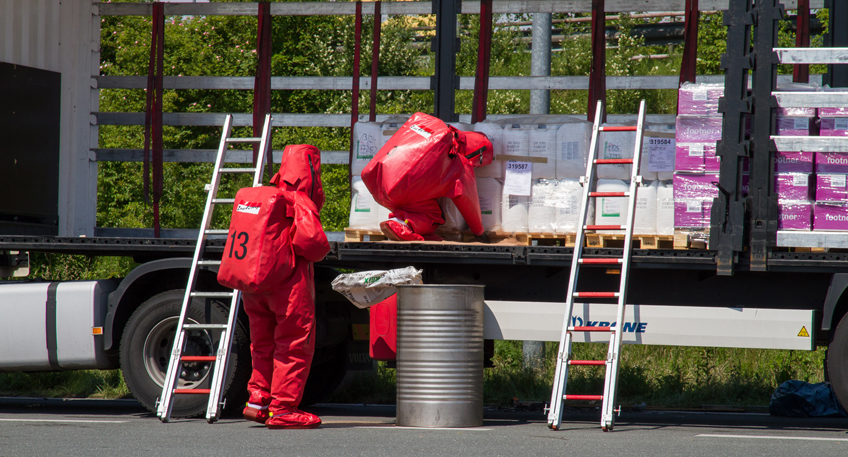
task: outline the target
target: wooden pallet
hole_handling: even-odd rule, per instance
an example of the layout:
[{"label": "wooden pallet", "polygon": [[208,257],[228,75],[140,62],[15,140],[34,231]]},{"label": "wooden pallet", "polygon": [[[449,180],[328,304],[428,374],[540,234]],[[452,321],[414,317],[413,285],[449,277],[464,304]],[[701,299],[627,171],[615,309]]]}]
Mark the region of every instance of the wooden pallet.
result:
[{"label": "wooden pallet", "polygon": [[673,248],[677,250],[698,249],[709,249],[708,242],[701,233],[695,234],[688,232],[675,232],[674,239],[674,244]]},{"label": "wooden pallet", "polygon": [[347,228],[344,230],[345,236],[345,242],[354,242],[377,241],[386,241],[387,237],[379,230],[375,230],[355,229]]},{"label": "wooden pallet", "polygon": [[[671,249],[673,246],[673,235],[633,235],[633,249]],[[601,248],[624,248],[625,235],[621,234],[608,234],[586,233],[586,247]]]}]

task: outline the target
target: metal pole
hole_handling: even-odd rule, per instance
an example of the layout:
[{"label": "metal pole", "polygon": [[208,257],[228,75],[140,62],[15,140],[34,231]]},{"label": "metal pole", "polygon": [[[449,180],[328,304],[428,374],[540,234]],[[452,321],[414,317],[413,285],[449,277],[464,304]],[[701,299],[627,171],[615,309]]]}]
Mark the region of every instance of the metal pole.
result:
[{"label": "metal pole", "polygon": [[[533,13],[532,38],[531,67],[531,76],[551,76],[551,51],[552,13]],[[544,368],[545,349],[544,342],[536,341],[523,341],[523,351],[524,367],[540,371]],[[530,99],[530,114],[550,114],[550,91],[545,89],[531,90]]]},{"label": "metal pole", "polygon": [[436,34],[434,40],[434,50],[436,54],[435,71],[431,85],[434,92],[434,115],[445,122],[458,122],[458,116],[455,112],[455,91],[458,87],[459,80],[456,74],[456,53],[458,49],[457,24],[457,15],[461,10],[461,0],[433,0],[433,13],[436,14]]}]

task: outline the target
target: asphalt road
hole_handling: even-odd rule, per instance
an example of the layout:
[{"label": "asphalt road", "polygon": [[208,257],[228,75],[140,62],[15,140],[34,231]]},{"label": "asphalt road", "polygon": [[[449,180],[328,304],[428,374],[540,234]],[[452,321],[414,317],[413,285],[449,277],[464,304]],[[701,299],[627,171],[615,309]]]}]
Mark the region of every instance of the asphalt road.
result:
[{"label": "asphalt road", "polygon": [[322,417],[324,424],[316,430],[272,430],[237,418],[223,419],[211,425],[201,419],[177,420],[164,424],[133,401],[10,399],[0,397],[0,456],[263,456],[500,456],[597,455],[658,456],[673,455],[702,456],[848,456],[848,419],[805,419],[773,417],[759,413],[624,411],[613,432],[603,433],[598,425],[599,413],[591,410],[567,410],[561,431],[550,431],[541,412],[487,410],[483,427],[464,429],[423,429],[394,426],[395,409],[391,406],[341,405],[321,404],[308,409]]}]

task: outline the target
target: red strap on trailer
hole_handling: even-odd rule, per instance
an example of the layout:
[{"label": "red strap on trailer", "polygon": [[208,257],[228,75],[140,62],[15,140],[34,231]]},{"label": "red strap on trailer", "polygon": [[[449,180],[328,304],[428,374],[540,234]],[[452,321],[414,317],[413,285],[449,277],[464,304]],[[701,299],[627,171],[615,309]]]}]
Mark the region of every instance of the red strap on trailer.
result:
[{"label": "red strap on trailer", "polygon": [[[349,162],[349,186],[352,186],[352,166],[354,159],[353,154],[353,150],[355,142],[353,132],[355,123],[357,122],[359,114],[358,105],[359,100],[360,74],[360,63],[362,16],[362,6],[361,1],[357,1],[355,5],[355,30],[354,45],[353,68],[351,123]],[[349,195],[354,195],[351,191]]]},{"label": "red strap on trailer", "polygon": [[381,23],[381,1],[377,0],[374,4],[374,21],[373,38],[372,61],[371,78],[370,101],[370,107],[369,122],[376,122],[377,81],[378,82],[380,47]]},{"label": "red strap on trailer", "polygon": [[[796,28],[796,47],[810,47],[810,13],[809,0],[798,0],[798,4]],[[809,83],[809,64],[799,64],[794,66],[793,71],[793,82]]]},{"label": "red strap on trailer", "polygon": [[475,82],[472,105],[472,123],[480,122],[486,119],[487,111],[488,88],[493,24],[492,0],[481,0],[480,8],[480,29],[479,33],[477,67],[475,77]]},{"label": "red strap on trailer", "polygon": [[693,83],[696,81],[697,43],[698,32],[699,10],[698,0],[686,0],[684,10],[684,46],[682,58],[679,82],[681,86],[685,82],[689,82]]},{"label": "red strap on trailer", "polygon": [[151,158],[152,156],[152,182],[154,218],[153,224],[154,232],[154,237],[158,238],[160,234],[159,213],[159,202],[161,198],[163,187],[163,159],[162,116],[163,76],[164,42],[164,5],[160,2],[153,2],[152,7],[152,30],[149,63],[148,68],[144,136],[143,165],[143,185],[145,201],[150,205]]},{"label": "red strap on trailer", "polygon": [[[605,70],[605,61],[606,63],[605,50],[606,43],[605,36],[606,22],[604,0],[592,0],[591,26],[592,30],[591,38],[592,42],[592,55],[593,57],[589,83],[587,118],[590,122],[594,121],[596,107],[599,100],[603,101],[606,107]],[[605,112],[602,121],[606,123],[606,114]]]},{"label": "red strap on trailer", "polygon": [[[271,112],[271,62],[272,24],[270,10],[270,3],[264,2],[258,4],[257,56],[257,66],[254,84],[253,129],[253,137],[260,137],[263,131],[265,115]],[[253,163],[255,167],[259,153],[260,144],[253,144]],[[267,158],[267,166],[269,176],[273,175],[273,156]]]}]

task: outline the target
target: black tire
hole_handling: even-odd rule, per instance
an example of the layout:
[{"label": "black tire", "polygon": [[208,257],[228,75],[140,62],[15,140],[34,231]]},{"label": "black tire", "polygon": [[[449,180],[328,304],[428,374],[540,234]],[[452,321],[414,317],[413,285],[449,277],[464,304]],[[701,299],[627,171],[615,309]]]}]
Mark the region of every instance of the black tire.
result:
[{"label": "black tire", "polygon": [[323,347],[316,350],[305,387],[300,406],[304,407],[327,400],[332,395],[342,382],[346,374],[345,358],[347,354],[345,342],[334,346]]},{"label": "black tire", "polygon": [[[184,290],[171,290],[159,294],[147,300],[133,313],[124,330],[120,348],[120,362],[125,382],[137,400],[150,411],[156,412],[156,400],[160,397],[184,296]],[[230,362],[224,384],[224,396],[228,412],[242,408],[247,399],[247,384],[251,371],[251,363],[248,332],[241,323],[237,323],[230,355]],[[218,300],[194,298],[188,312],[187,319],[195,323],[226,324],[228,315],[228,306]],[[193,417],[205,415],[208,399],[207,395],[178,395],[173,397],[172,417]],[[190,333],[185,352],[191,355],[214,355],[221,331],[196,330]],[[212,377],[212,363],[199,362],[187,364],[179,382],[180,387],[208,388]]]},{"label": "black tire", "polygon": [[827,375],[837,399],[843,408],[848,410],[848,313],[842,318],[834,331],[832,332],[826,355],[826,367]]}]

